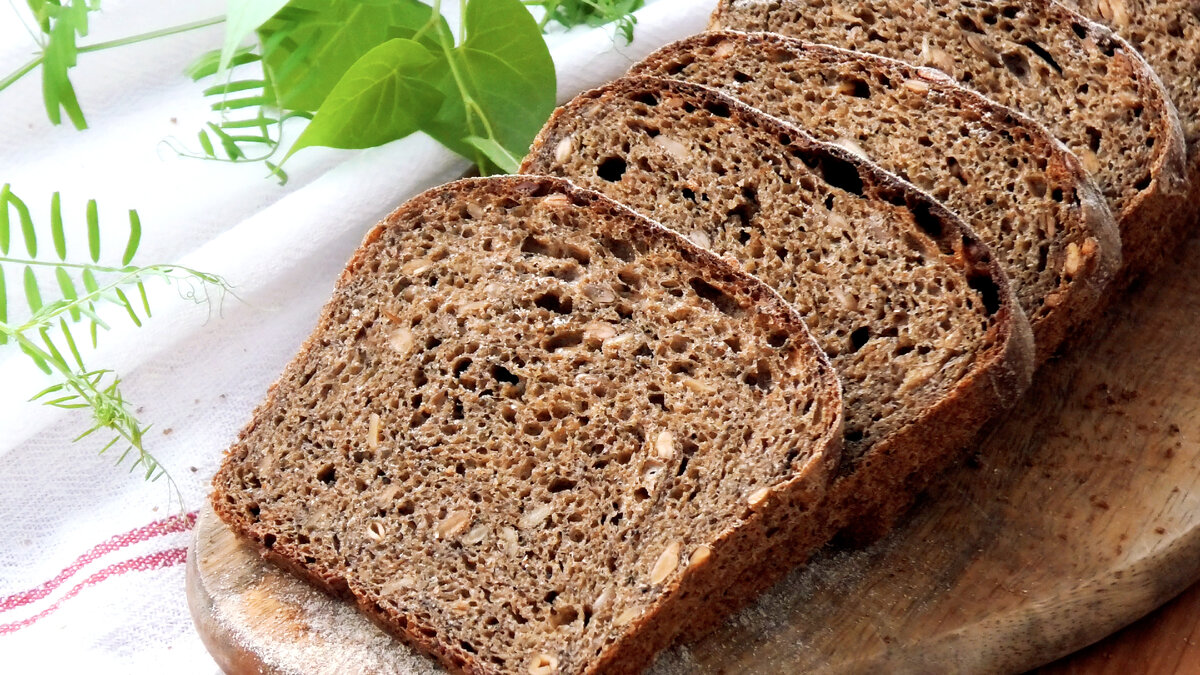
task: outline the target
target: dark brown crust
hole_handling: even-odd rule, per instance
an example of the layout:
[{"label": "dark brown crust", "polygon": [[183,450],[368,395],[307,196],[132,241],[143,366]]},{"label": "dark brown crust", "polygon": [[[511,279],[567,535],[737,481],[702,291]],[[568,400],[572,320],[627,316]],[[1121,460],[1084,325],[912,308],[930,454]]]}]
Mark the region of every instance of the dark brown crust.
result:
[{"label": "dark brown crust", "polygon": [[[1161,80],[1137,50],[1111,30],[1052,0],[1013,0],[1028,7],[1030,11],[1069,30],[1077,25],[1114,56],[1127,59],[1136,78],[1135,83],[1149,113],[1154,116],[1156,134],[1161,139],[1151,163],[1151,182],[1116,216],[1122,237],[1123,267],[1115,283],[1115,287],[1122,287],[1157,267],[1166,258],[1166,248],[1179,239],[1179,232],[1188,228],[1192,213],[1178,207],[1187,190],[1186,150],[1183,133],[1176,111]],[[710,19],[709,30],[722,30],[725,15],[732,13],[734,0],[720,0]],[[788,4],[788,0],[775,0],[774,5]]]},{"label": "dark brown crust", "polygon": [[[678,575],[662,594],[662,600],[631,626],[586,672],[637,672],[647,665],[655,653],[670,644],[696,613],[724,616],[723,608],[699,605],[698,599],[750,565],[770,546],[768,531],[783,526],[780,520],[798,512],[810,512],[823,494],[839,458],[842,435],[841,388],[831,364],[813,341],[799,316],[778,294],[735,266],[652,221],[596,193],[576,187],[565,180],[532,175],[460,180],[425,192],[401,206],[367,234],[362,247],[349,262],[314,331],[287,369],[295,368],[316,345],[331,320],[331,311],[347,281],[369,260],[369,245],[378,240],[386,228],[409,227],[409,218],[446,196],[483,192],[516,198],[563,194],[576,205],[632,223],[627,232],[655,241],[663,241],[681,250],[685,258],[707,271],[714,285],[749,297],[774,326],[807,337],[823,378],[821,399],[837,409],[810,462],[789,480],[774,487],[768,508],[748,511],[736,525],[709,544],[714,554],[707,564]],[[469,652],[428,637],[424,628],[410,616],[397,616],[378,605],[369,592],[320,562],[304,564],[302,554],[229,506],[222,494],[222,477],[237,459],[234,453],[257,425],[265,422],[276,398],[276,383],[230,450],[215,478],[211,502],[216,513],[236,534],[251,541],[264,558],[336,596],[355,601],[360,610],[396,638],[436,658],[451,671],[481,674],[495,672]]]},{"label": "dark brown crust", "polygon": [[[749,48],[811,54],[825,62],[860,62],[877,71],[886,71],[889,76],[918,80],[957,103],[958,109],[974,111],[978,117],[996,126],[1020,130],[1045,150],[1052,185],[1063,186],[1080,197],[1080,208],[1074,211],[1080,231],[1097,239],[1100,255],[1089,261],[1089,267],[1069,281],[1065,280],[1054,292],[1061,298],[1060,304],[1042,317],[1029,317],[1037,349],[1036,362],[1040,364],[1050,357],[1069,334],[1093,317],[1112,280],[1121,266],[1121,243],[1117,226],[1102,196],[1076,157],[1040,124],[957,84],[954,80],[938,70],[918,67],[901,61],[820,44],[812,44],[773,33],[744,33],[736,31],[716,31],[696,35],[665,46],[631,68],[630,76],[665,76],[680,59],[702,47],[711,47],[725,40],[743,40]],[[929,126],[935,126],[944,120],[930,119]],[[797,120],[784,121],[803,127]]]},{"label": "dark brown crust", "polygon": [[[648,91],[667,92],[700,105],[713,104],[728,106],[733,123],[753,125],[793,139],[786,149],[803,153],[817,162],[827,158],[854,165],[863,179],[864,191],[885,200],[901,200],[912,208],[926,211],[941,223],[943,244],[964,257],[965,267],[987,275],[998,290],[1000,306],[989,329],[993,347],[978,356],[971,375],[963,379],[954,390],[917,417],[912,424],[871,448],[861,461],[844,467],[813,529],[817,540],[826,540],[840,529],[882,532],[891,527],[898,515],[913,501],[917,491],[964,448],[987,421],[1014,403],[1031,383],[1035,355],[1032,334],[1024,314],[1017,305],[1003,271],[977,237],[963,222],[925,193],[871,163],[862,160],[839,147],[815,141],[800,130],[708,88],[675,80],[627,77],[581,95],[557,110],[537,137],[521,170],[533,172],[549,165],[560,137],[568,132],[577,111],[599,104],[611,97],[625,97]],[[766,579],[775,579],[811,554],[814,539],[777,544],[768,556],[774,568],[753,571],[739,588],[761,590]],[[728,603],[741,603],[747,593],[725,596]]]}]

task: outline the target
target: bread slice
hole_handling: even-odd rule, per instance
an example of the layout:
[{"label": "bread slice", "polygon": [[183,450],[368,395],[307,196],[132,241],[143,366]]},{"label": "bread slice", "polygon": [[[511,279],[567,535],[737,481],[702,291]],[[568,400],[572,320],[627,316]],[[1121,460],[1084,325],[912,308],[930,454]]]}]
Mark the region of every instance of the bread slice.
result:
[{"label": "bread slice", "polygon": [[949,460],[986,421],[1013,402],[1030,381],[1034,351],[1028,325],[997,262],[960,220],[931,198],[893,176],[843,150],[816,142],[796,129],[710,89],[690,83],[652,78],[624,78],[578,97],[555,112],[536,140],[521,170],[563,176],[619,200],[725,256],[732,256],[794,303],[842,377],[846,407],[844,460],[824,514],[831,530],[851,524],[871,532],[886,529],[936,467]]},{"label": "bread slice", "polygon": [[1073,155],[1038,124],[957,85],[941,71],[822,45],[810,45],[772,33],[717,32],[698,35],[666,46],[634,67],[630,74],[677,78],[713,87],[767,113],[793,123],[821,140],[841,145],[926,190],[961,217],[978,233],[1001,263],[1032,326],[1039,362],[1050,356],[1074,327],[1091,318],[1120,263],[1120,243],[1116,225],[1101,195]]},{"label": "bread slice", "polygon": [[1065,0],[1064,4],[1074,7],[1091,18],[1105,23],[1139,50],[1162,80],[1178,112],[1187,147],[1190,196],[1182,205],[1183,211],[1191,215],[1193,226],[1200,224],[1200,4],[1193,0]]},{"label": "bread slice", "polygon": [[769,31],[941,69],[969,87],[1040,122],[1077,154],[1105,195],[1119,224],[1126,280],[1156,265],[1164,254],[1164,247],[1184,223],[1177,201],[1185,190],[1182,134],[1175,112],[1159,80],[1135,49],[1103,27],[1050,0],[915,0],[722,0],[712,19],[712,27],[746,31]]},{"label": "bread slice", "polygon": [[220,517],[272,559],[334,593],[353,597],[363,611],[405,641],[432,654],[452,669],[475,673],[599,673],[636,671],[692,619],[724,611],[697,600],[754,564],[774,539],[789,535],[820,499],[837,459],[841,433],[841,399],[836,375],[797,315],[770,289],[736,267],[608,199],[547,177],[508,177],[460,181],[417,196],[371,231],[345,271],[314,332],[243,430],[214,479],[213,505]]}]

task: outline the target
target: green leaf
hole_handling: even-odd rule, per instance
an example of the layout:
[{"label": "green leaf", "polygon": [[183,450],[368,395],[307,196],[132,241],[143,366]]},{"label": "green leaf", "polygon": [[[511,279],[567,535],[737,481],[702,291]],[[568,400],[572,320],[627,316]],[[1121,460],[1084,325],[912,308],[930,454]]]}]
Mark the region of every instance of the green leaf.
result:
[{"label": "green leaf", "polygon": [[24,288],[28,306],[34,315],[42,308],[43,304],[40,291],[36,277],[32,268],[27,265],[24,269]]},{"label": "green leaf", "polygon": [[[221,58],[221,50],[217,49],[203,54],[190,64],[185,70],[185,74],[195,81],[215,75],[218,71]],[[233,67],[259,61],[260,57],[252,52],[252,48],[240,48],[228,63],[228,67]]]},{"label": "green leaf", "polygon": [[[69,301],[74,301],[78,299],[78,295],[77,290],[73,281],[66,269],[62,267],[55,267],[56,278],[64,298]],[[81,316],[79,308],[73,305],[69,311],[69,314],[73,322],[79,321]]]},{"label": "green leaf", "polygon": [[243,41],[288,4],[288,0],[227,0],[225,38],[217,64],[217,73],[229,68]]},{"label": "green leaf", "polygon": [[136,210],[132,209],[129,212],[130,232],[125,251],[122,257],[122,265],[129,265],[135,256],[139,246],[142,232],[140,217]]},{"label": "green leaf", "polygon": [[151,308],[148,299],[147,291],[143,282],[138,282],[137,286],[142,304],[145,314],[148,318],[152,316]]},{"label": "green leaf", "polygon": [[84,269],[82,276],[85,288],[89,294],[94,293],[100,289],[92,269]]},{"label": "green leaf", "polygon": [[262,89],[266,86],[265,80],[240,80],[212,86],[202,91],[202,95],[207,96],[220,95],[224,96],[229,94],[247,90]]},{"label": "green leaf", "polygon": [[65,320],[60,318],[60,329],[66,341],[70,351],[79,369],[84,369],[84,364],[76,343],[68,325]]},{"label": "green leaf", "polygon": [[89,250],[92,261],[99,262],[100,252],[101,234],[99,229],[98,210],[96,201],[93,199],[88,201],[86,215],[88,232]]},{"label": "green leaf", "polygon": [[301,148],[312,146],[324,146],[342,148],[363,148],[376,146],[406,136],[419,130],[428,116],[440,105],[442,96],[438,91],[414,77],[435,62],[437,57],[420,43],[406,39],[393,39],[377,47],[356,62],[334,88],[289,152],[289,156]]},{"label": "green leaf", "polygon": [[49,335],[49,331],[43,327],[39,334],[50,355],[55,362],[65,367],[69,367],[65,359]]},{"label": "green leaf", "polygon": [[215,157],[215,150],[213,145],[206,132],[202,128],[198,133],[199,142],[205,154],[210,157]]},{"label": "green leaf", "polygon": [[39,370],[46,374],[51,374],[52,372],[42,355],[32,349],[26,344],[22,342],[20,348],[22,352],[29,356]]},{"label": "green leaf", "polygon": [[8,203],[12,205],[17,211],[22,231],[27,252],[31,258],[37,258],[37,244],[36,231],[28,208],[24,202],[14,194],[9,192],[7,196]]},{"label": "green leaf", "polygon": [[142,322],[135,309],[125,293],[118,287],[115,292],[121,303],[124,307],[135,325],[139,327],[142,327]]},{"label": "green leaf", "polygon": [[[373,49],[394,38],[414,38],[426,25],[445,26],[444,20],[433,16],[430,6],[416,0],[293,0],[278,16],[264,24],[259,33],[263,48],[264,66],[275,84],[279,105],[286,109],[312,112],[318,110],[352,65]],[[425,31],[418,40],[428,48],[436,47],[432,31]]]},{"label": "green leaf", "polygon": [[225,132],[212,122],[208,122],[207,125],[214,135],[216,135],[222,147],[229,159],[236,160],[245,158],[245,154],[236,143],[235,139]]},{"label": "green leaf", "polygon": [[484,153],[486,157],[502,171],[506,173],[516,173],[519,169],[521,160],[492,139],[469,136],[464,140],[469,144]]},{"label": "green leaf", "polygon": [[9,251],[10,239],[10,225],[9,202],[10,193],[11,189],[9,184],[5,184],[0,190],[0,254],[7,255]]},{"label": "green leaf", "polygon": [[[466,142],[468,136],[491,138],[513,155],[523,156],[536,134],[554,109],[556,90],[556,77],[552,59],[535,21],[519,0],[470,0],[465,15],[466,40],[451,55],[460,78],[455,78],[449,62],[444,60],[433,68],[428,75],[447,98],[435,118],[423,129],[441,143],[464,156],[472,156],[477,148]],[[468,99],[476,106],[469,110]]]},{"label": "green leaf", "polygon": [[53,193],[51,201],[51,229],[52,237],[56,252],[60,260],[66,260],[65,238],[61,210],[61,200],[60,193],[56,191]]}]

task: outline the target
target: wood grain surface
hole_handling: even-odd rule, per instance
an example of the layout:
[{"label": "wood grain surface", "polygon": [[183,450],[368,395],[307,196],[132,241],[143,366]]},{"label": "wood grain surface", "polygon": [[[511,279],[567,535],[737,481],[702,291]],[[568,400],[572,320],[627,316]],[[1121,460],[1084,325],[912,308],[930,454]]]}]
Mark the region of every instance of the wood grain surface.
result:
[{"label": "wood grain surface", "polygon": [[[1028,396],[971,451],[968,460],[939,479],[900,528],[878,544],[863,550],[827,550],[702,642],[665,653],[654,666],[655,672],[744,673],[811,672],[1018,672],[1046,664],[1087,645],[1140,618],[1200,578],[1200,278],[1200,241],[1192,241],[1167,268],[1112,307],[1091,336],[1040,371]],[[354,612],[265,564],[233,538],[210,513],[201,517],[189,572],[189,598],[202,635],[224,665],[283,672],[329,672],[331,662],[389,673],[432,668]]]}]

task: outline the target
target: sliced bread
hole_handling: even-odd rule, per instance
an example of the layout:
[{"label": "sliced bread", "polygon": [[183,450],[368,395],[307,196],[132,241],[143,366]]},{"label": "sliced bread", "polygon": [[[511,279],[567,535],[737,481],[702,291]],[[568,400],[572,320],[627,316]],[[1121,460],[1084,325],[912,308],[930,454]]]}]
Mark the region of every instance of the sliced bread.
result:
[{"label": "sliced bread", "polygon": [[1040,125],[956,84],[941,71],[822,45],[810,45],[772,33],[717,32],[698,35],[665,47],[631,69],[631,74],[678,78],[712,87],[876,163],[932,194],[971,225],[1001,262],[1033,330],[1039,362],[1050,356],[1074,327],[1091,318],[1120,263],[1120,242],[1115,223],[1102,197],[1075,157]]},{"label": "sliced bread", "polygon": [[972,438],[983,423],[1014,401],[1030,381],[1034,349],[1028,325],[997,262],[964,224],[943,206],[903,181],[839,148],[817,142],[796,129],[712,90],[695,84],[654,78],[626,78],[582,95],[556,111],[537,138],[521,170],[566,177],[631,206],[722,255],[731,256],[794,303],[842,377],[847,410],[844,460],[824,513],[831,531],[850,524],[868,531],[886,530],[929,474]]},{"label": "sliced bread", "polygon": [[1138,49],[1161,78],[1178,112],[1188,150],[1189,178],[1191,185],[1190,199],[1181,207],[1192,215],[1193,223],[1200,223],[1200,3],[1195,0],[1066,0],[1065,4],[1073,6],[1088,16],[1109,26]]},{"label": "sliced bread", "polygon": [[688,622],[725,611],[698,601],[750,567],[776,538],[790,536],[819,501],[837,459],[842,431],[840,389],[832,368],[794,311],[772,290],[733,265],[599,195],[544,176],[465,180],[432,190],[406,203],[370,232],[342,276],[314,332],[243,430],[214,479],[213,507],[223,520],[275,561],[336,594],[352,597],[363,611],[403,640],[433,655],[450,669],[474,673],[635,673]]},{"label": "sliced bread", "polygon": [[914,0],[722,0],[712,19],[712,27],[746,31],[768,31],[941,69],[969,87],[1040,122],[1077,154],[1105,195],[1119,224],[1126,280],[1156,265],[1184,222],[1178,200],[1185,190],[1184,146],[1177,116],[1158,78],[1135,50],[1107,29],[1050,0]]}]

